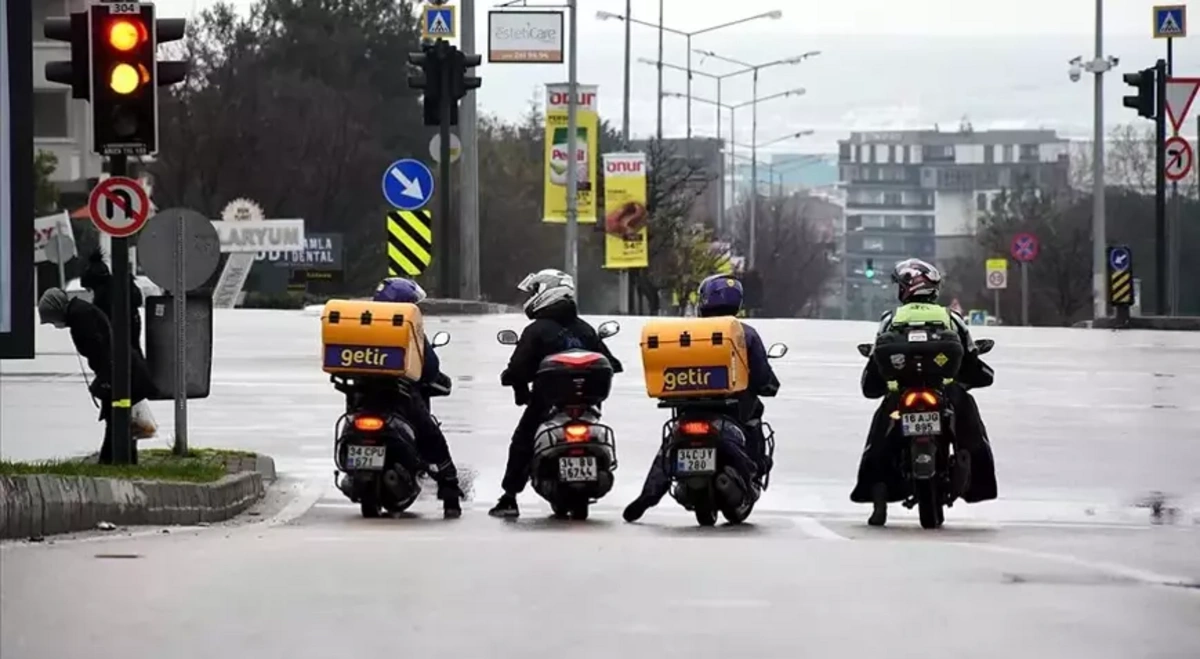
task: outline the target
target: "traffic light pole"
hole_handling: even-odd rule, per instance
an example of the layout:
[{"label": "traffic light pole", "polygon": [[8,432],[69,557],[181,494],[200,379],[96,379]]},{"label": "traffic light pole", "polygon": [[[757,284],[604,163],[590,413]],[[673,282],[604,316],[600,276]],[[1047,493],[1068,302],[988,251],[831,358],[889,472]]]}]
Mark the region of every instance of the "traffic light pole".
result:
[{"label": "traffic light pole", "polygon": [[[127,238],[114,236],[111,240],[112,283],[113,293],[110,315],[112,332],[112,352],[113,358],[109,428],[111,433],[112,463],[119,465],[136,464],[136,454],[131,429],[132,392],[131,387],[131,306],[129,246]],[[110,156],[110,175],[127,176],[127,157],[123,155]]]},{"label": "traffic light pole", "polygon": [[1166,130],[1166,62],[1160,58],[1155,65],[1155,97],[1156,109],[1155,113],[1156,133],[1155,158],[1156,166],[1155,187],[1155,223],[1156,245],[1155,255],[1156,289],[1156,313],[1161,316],[1169,315],[1168,298],[1167,238],[1166,229],[1166,197],[1165,174],[1166,156],[1165,152]]},{"label": "traffic light pole", "polygon": [[438,196],[443,234],[440,238],[440,257],[439,279],[442,297],[455,298],[460,296],[451,256],[457,243],[456,234],[451,228],[454,224],[451,215],[451,114],[452,104],[458,102],[452,98],[451,81],[451,71],[447,55],[447,42],[439,40],[435,47],[435,54],[442,62],[440,79],[436,82],[440,89],[439,126],[439,182],[440,190]]}]

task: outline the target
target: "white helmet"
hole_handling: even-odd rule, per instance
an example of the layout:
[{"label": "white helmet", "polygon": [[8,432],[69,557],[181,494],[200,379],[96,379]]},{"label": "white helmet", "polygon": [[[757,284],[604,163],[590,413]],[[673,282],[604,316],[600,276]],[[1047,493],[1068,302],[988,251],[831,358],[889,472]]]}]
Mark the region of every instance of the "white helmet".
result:
[{"label": "white helmet", "polygon": [[568,300],[573,303],[575,298],[575,287],[573,277],[566,273],[556,269],[546,269],[528,275],[516,286],[519,290],[530,295],[524,305],[525,314],[532,318],[535,313],[561,301]]}]

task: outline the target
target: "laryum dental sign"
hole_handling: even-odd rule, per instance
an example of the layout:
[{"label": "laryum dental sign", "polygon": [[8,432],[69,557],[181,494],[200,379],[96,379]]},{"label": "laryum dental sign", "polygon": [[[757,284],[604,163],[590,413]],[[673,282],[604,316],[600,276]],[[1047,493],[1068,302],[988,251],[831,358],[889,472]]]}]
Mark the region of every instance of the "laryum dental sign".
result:
[{"label": "laryum dental sign", "polygon": [[563,11],[489,11],[488,61],[494,63],[562,63],[564,59],[564,46]]}]

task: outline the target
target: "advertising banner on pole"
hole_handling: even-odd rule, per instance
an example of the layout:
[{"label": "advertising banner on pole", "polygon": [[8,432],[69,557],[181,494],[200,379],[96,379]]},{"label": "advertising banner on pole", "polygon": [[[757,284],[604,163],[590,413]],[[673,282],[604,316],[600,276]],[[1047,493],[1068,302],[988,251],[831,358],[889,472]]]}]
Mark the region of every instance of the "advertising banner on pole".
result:
[{"label": "advertising banner on pole", "polygon": [[597,173],[598,127],[597,85],[577,85],[577,149],[573,159],[568,154],[568,84],[552,84],[546,86],[547,92],[545,137],[543,222],[564,224],[567,220],[567,203],[566,192],[568,166],[573,160],[577,168],[577,200],[578,222],[588,224],[596,222],[596,208],[594,192]]},{"label": "advertising banner on pole", "polygon": [[603,155],[604,168],[605,242],[605,267],[612,269],[643,268],[648,267],[649,248],[647,228],[648,214],[646,206],[647,198],[646,157],[645,153],[614,153]]}]

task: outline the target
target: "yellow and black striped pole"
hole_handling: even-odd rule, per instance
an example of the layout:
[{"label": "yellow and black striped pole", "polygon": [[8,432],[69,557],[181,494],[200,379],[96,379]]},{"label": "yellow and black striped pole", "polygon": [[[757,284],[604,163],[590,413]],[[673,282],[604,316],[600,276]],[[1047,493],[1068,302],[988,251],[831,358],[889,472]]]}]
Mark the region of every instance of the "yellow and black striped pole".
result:
[{"label": "yellow and black striped pole", "polygon": [[1128,320],[1130,308],[1135,302],[1133,275],[1132,252],[1128,246],[1118,245],[1108,247],[1109,302],[1113,307],[1118,320]]},{"label": "yellow and black striped pole", "polygon": [[432,260],[432,215],[430,211],[422,209],[413,211],[395,210],[387,213],[387,251],[389,276],[404,276],[415,277],[427,270]]}]

